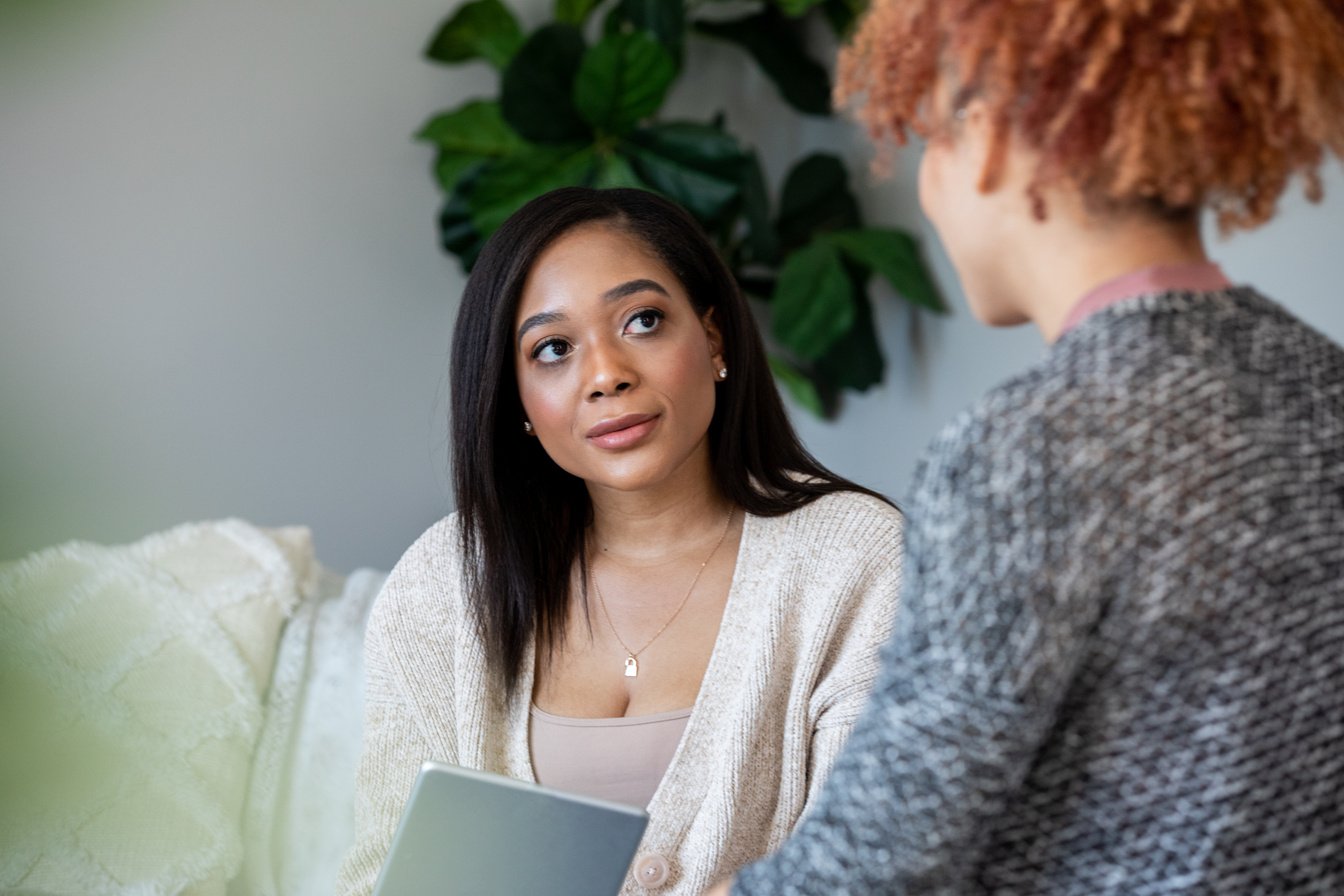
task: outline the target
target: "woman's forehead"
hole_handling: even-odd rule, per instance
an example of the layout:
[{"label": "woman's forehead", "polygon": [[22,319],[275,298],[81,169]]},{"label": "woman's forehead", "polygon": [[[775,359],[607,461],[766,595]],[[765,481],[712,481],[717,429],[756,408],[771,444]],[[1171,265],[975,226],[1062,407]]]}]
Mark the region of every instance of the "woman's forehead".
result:
[{"label": "woman's forehead", "polygon": [[631,294],[633,285],[642,284],[673,299],[686,297],[686,288],[655,252],[638,236],[608,225],[590,224],[576,227],[559,236],[538,255],[524,282],[515,316],[519,320],[548,306],[599,303]]}]

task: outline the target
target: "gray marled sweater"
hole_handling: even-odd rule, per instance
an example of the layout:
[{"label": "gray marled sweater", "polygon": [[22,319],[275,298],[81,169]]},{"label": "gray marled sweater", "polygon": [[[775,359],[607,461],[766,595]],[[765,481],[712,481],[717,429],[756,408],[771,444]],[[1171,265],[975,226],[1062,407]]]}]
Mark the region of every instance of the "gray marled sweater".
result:
[{"label": "gray marled sweater", "polygon": [[1252,290],[1217,293],[1143,296],[1109,307],[1063,337],[1036,367],[992,392],[937,439],[918,473],[912,498],[902,606],[875,690],[814,809],[777,854],[742,871],[734,894],[961,893],[1030,894],[1344,894],[1344,351]]}]

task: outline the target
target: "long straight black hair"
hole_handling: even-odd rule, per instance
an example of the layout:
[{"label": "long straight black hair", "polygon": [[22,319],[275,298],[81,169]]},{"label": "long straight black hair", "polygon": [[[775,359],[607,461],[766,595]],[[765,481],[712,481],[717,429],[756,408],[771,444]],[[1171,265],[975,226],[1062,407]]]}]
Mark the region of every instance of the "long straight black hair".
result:
[{"label": "long straight black hair", "polygon": [[535,438],[527,437],[514,364],[514,325],[523,285],[537,257],[556,239],[578,225],[600,222],[640,239],[679,280],[700,316],[712,308],[731,375],[719,385],[709,435],[713,479],[725,498],[761,517],[784,514],[831,492],[850,490],[881,497],[826,470],[802,445],[788,419],[772,379],[761,337],[735,280],[695,220],[676,205],[652,193],[633,189],[574,188],[559,189],[532,200],[510,217],[487,241],[466,284],[455,326],[451,358],[452,464],[468,598],[493,668],[510,694],[518,684],[529,638],[548,650],[562,643],[569,604],[569,585],[575,561],[585,568],[584,541],[593,510],[584,482],[555,465]]}]

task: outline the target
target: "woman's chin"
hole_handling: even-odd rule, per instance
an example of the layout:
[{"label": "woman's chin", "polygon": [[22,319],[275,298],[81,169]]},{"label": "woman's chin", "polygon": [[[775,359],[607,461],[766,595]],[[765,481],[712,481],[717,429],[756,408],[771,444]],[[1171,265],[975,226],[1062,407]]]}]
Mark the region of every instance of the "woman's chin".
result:
[{"label": "woman's chin", "polygon": [[1014,327],[1029,323],[1031,319],[1022,311],[1003,302],[981,300],[968,296],[968,302],[972,315],[981,323],[987,326],[998,328]]}]

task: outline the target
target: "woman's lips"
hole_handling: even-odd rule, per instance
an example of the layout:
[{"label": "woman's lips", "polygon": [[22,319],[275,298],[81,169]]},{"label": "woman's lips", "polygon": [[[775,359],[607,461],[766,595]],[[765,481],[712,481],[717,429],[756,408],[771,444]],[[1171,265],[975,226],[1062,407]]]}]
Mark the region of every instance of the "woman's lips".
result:
[{"label": "woman's lips", "polygon": [[644,439],[656,427],[658,416],[653,414],[630,414],[600,422],[589,430],[586,436],[590,441],[603,448],[613,449],[629,447]]}]

